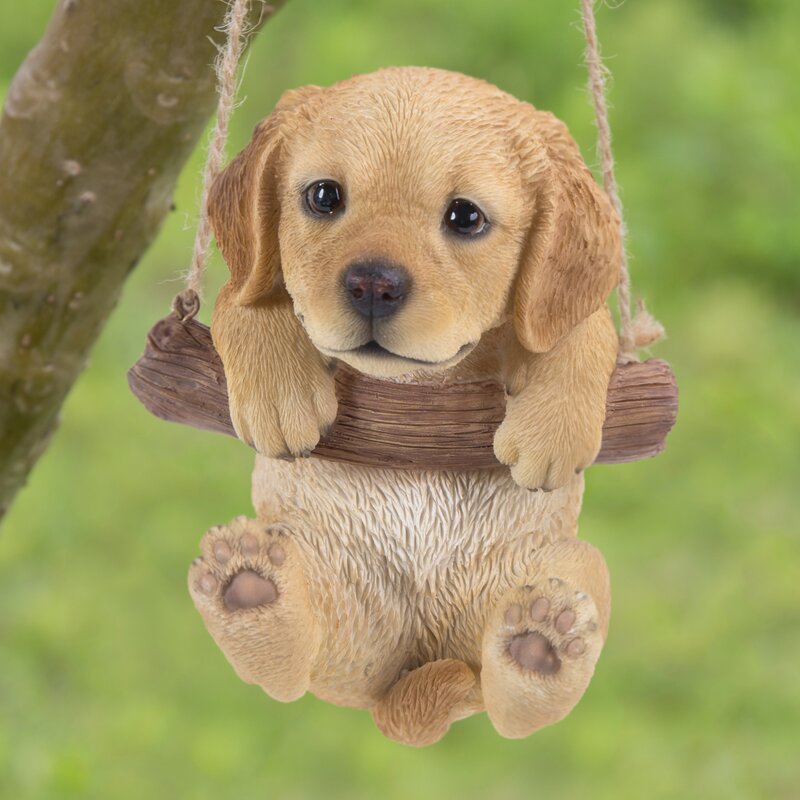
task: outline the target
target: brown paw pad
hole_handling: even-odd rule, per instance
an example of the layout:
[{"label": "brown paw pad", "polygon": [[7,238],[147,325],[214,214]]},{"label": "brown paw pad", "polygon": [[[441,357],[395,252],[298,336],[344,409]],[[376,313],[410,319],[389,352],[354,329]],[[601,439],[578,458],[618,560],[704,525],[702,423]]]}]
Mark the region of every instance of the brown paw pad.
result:
[{"label": "brown paw pad", "polygon": [[520,588],[510,596],[500,618],[496,652],[505,662],[525,672],[542,676],[564,675],[587,664],[591,666],[602,645],[596,617],[596,609],[590,596],[564,579],[549,577]]},{"label": "brown paw pad", "polygon": [[545,620],[550,610],[550,601],[545,597],[540,597],[532,603],[530,611],[532,619],[537,622],[541,622]]},{"label": "brown paw pad", "polygon": [[566,634],[573,626],[576,620],[576,614],[572,609],[568,609],[561,612],[555,619],[554,625],[559,634]]},{"label": "brown paw pad", "polygon": [[227,563],[232,558],[232,551],[230,546],[225,540],[219,540],[214,544],[213,549],[214,555],[217,561],[221,564]]},{"label": "brown paw pad", "polygon": [[278,596],[278,591],[275,583],[252,570],[244,570],[233,577],[223,594],[223,601],[226,608],[230,611],[249,609],[275,602]]},{"label": "brown paw pad", "polygon": [[580,638],[575,638],[567,643],[564,648],[564,652],[568,655],[574,657],[582,655],[586,649],[586,644],[584,640]]},{"label": "brown paw pad", "polygon": [[561,663],[551,642],[543,635],[537,632],[528,632],[514,636],[509,644],[508,651],[510,656],[525,669],[549,675],[557,673],[561,667]]}]

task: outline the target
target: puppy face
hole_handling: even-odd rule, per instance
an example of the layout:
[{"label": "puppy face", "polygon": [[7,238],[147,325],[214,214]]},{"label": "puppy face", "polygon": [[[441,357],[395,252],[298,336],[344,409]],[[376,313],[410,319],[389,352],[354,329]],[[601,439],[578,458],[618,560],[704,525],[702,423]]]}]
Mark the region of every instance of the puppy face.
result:
[{"label": "puppy face", "polygon": [[375,376],[396,376],[422,369],[443,369],[454,365],[476,345],[483,333],[513,315],[518,337],[529,350],[544,351],[602,303],[615,282],[619,251],[614,215],[561,123],[485,83],[453,73],[407,67],[360,76],[326,89],[308,88],[286,94],[272,116],[259,126],[252,142],[215,184],[211,200],[212,219],[223,254],[231,267],[236,302],[247,305],[265,304],[282,279],[293,301],[295,311],[316,349]]}]

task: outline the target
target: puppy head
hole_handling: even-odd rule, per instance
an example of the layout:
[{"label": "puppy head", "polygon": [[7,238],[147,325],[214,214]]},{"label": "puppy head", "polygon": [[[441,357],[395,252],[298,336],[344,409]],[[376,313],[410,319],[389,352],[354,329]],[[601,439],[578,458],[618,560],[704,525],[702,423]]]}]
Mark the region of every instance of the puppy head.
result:
[{"label": "puppy head", "polygon": [[224,300],[250,306],[267,305],[277,288],[284,284],[314,346],[366,373],[385,377],[452,366],[468,353],[486,331],[512,316],[518,340],[531,352],[544,352],[601,305],[616,282],[620,253],[618,223],[607,197],[594,181],[563,123],[483,82],[456,73],[408,67],[359,76],[325,89],[308,87],[285,94],[271,116],[258,126],[251,142],[214,183],[209,210],[220,247],[232,273]]}]

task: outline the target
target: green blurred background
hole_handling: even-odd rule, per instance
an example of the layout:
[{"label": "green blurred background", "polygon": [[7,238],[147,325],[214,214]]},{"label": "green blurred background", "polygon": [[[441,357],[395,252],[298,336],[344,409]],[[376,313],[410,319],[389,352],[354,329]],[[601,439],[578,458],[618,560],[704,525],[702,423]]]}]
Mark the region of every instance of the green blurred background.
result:
[{"label": "green blurred background", "polygon": [[[632,0],[614,9],[601,7],[597,22],[612,73],[612,124],[629,229],[634,284],[670,333],[655,352],[672,363],[681,387],[681,414],[666,453],[652,461],[590,470],[581,534],[603,550],[612,572],[615,604],[610,637],[588,693],[568,719],[523,741],[502,741],[482,715],[456,725],[442,743],[420,752],[382,739],[365,712],[337,709],[310,697],[286,706],[239,682],[203,628],[185,589],[186,568],[206,527],[249,510],[250,453],[238,442],[156,421],[127,393],[125,371],[141,352],[146,330],[165,312],[190,257],[201,151],[185,171],[170,220],[134,275],[64,410],[60,431],[13,508],[0,537],[0,796],[4,798],[404,798],[795,798],[800,797],[800,213],[797,184],[800,173],[800,4],[792,0]],[[234,127],[232,147],[238,150],[286,87],[331,81],[389,64],[427,64],[476,74],[564,118],[594,166],[594,132],[581,58],[578,2],[388,0],[290,1],[253,46]],[[29,0],[0,7],[0,93],[46,24],[53,0]],[[218,286],[227,272],[217,259],[211,282]]]}]

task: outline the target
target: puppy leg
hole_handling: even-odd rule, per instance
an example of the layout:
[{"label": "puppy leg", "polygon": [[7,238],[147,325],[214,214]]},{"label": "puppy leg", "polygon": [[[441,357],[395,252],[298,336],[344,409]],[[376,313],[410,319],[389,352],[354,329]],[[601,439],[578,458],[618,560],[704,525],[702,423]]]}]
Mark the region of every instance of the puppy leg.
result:
[{"label": "puppy leg", "polygon": [[505,418],[495,434],[494,451],[499,461],[510,466],[513,479],[524,488],[551,490],[565,485],[579,470],[591,465],[600,449],[609,380],[614,367],[617,350],[617,338],[608,309],[604,307],[586,319],[548,353],[530,354],[516,344],[511,344],[504,370],[509,393]]},{"label": "puppy leg", "polygon": [[318,651],[320,639],[306,588],[307,582],[300,552],[284,525],[269,525],[240,517],[228,525],[212,528],[201,541],[202,556],[194,561],[189,570],[189,592],[209,631],[243,681],[260,685],[273,699],[291,701],[303,695],[309,686],[311,668]]},{"label": "puppy leg", "polygon": [[404,675],[372,710],[374,721],[383,734],[392,739],[414,746],[426,746],[439,741],[447,731],[451,723],[472,713],[480,708],[475,672],[465,663],[454,659],[446,659],[427,663]]},{"label": "puppy leg", "polygon": [[269,458],[307,455],[317,444],[321,436],[334,421],[337,411],[334,380],[329,362],[315,349],[293,312],[291,300],[284,290],[261,306],[244,306],[237,304],[230,291],[223,289],[214,310],[212,336],[223,363],[227,382],[231,418],[238,437]]},{"label": "puppy leg", "polygon": [[481,682],[484,702],[491,721],[501,735],[511,738],[525,737],[540,727],[559,721],[573,708],[587,688],[606,636],[610,603],[607,569],[601,554],[587,543],[574,540],[560,542],[541,548],[535,570],[526,584],[507,592],[490,613],[483,639]]}]

